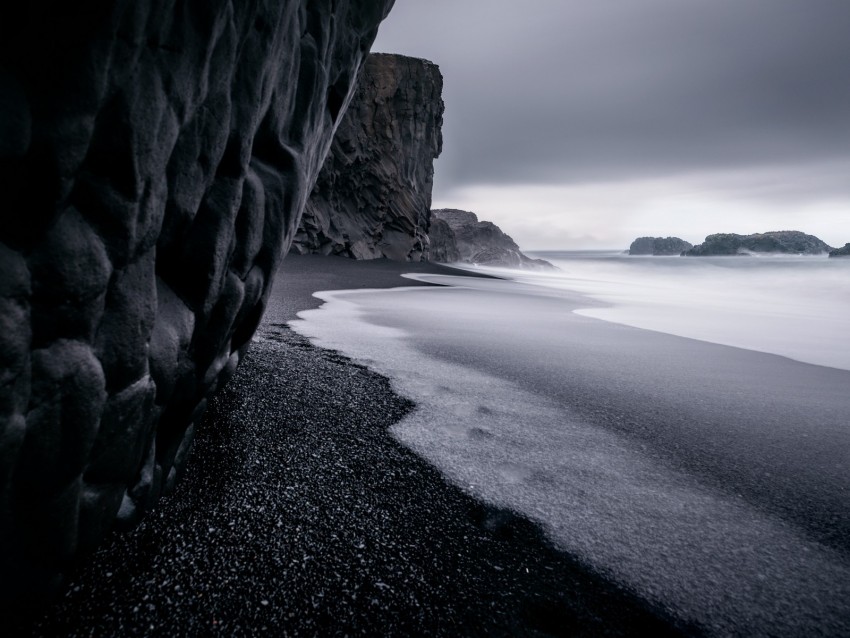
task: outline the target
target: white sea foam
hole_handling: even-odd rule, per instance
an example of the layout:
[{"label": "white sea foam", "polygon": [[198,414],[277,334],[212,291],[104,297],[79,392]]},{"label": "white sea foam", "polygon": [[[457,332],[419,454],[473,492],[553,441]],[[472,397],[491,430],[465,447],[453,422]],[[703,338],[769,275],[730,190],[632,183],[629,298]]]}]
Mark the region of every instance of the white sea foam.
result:
[{"label": "white sea foam", "polygon": [[[412,337],[423,339],[422,326],[433,332],[460,331],[498,351],[505,340],[505,323],[529,334],[561,312],[566,318],[577,301],[561,302],[562,293],[520,283],[427,276],[419,277],[444,284],[459,284],[463,288],[326,292],[319,295],[326,303],[319,309],[304,312],[290,325],[322,347],[336,349],[391,378],[397,391],[417,402],[417,409],[391,430],[399,440],[436,465],[457,485],[488,502],[514,509],[541,523],[555,542],[599,570],[680,617],[718,635],[811,635],[850,630],[850,569],[845,556],[804,536],[799,530],[731,495],[709,488],[636,442],[584,421],[567,406],[467,365],[429,356],[414,346]],[[516,366],[535,365],[535,361],[514,361]],[[411,334],[404,326],[417,325],[417,335]],[[594,321],[573,315],[573,322]]]},{"label": "white sea foam", "polygon": [[549,260],[560,268],[560,272],[534,272],[481,268],[476,269],[529,284],[583,293],[605,305],[575,310],[579,314],[635,327],[727,345],[785,356],[799,361],[850,370],[850,260],[815,256],[667,257],[633,257],[618,252],[553,252],[535,254]]}]

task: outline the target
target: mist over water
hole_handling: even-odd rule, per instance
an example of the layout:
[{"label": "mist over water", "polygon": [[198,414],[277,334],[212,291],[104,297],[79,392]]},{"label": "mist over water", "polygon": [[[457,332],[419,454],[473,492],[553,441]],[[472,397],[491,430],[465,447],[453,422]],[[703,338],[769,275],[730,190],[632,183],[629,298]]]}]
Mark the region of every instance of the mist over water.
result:
[{"label": "mist over water", "polygon": [[[425,275],[410,276],[441,287],[325,292],[321,309],[302,312],[291,326],[323,347],[336,349],[392,379],[396,391],[416,401],[417,409],[391,429],[396,438],[441,469],[457,486],[491,503],[515,509],[541,524],[555,543],[609,577],[707,633],[717,635],[841,635],[850,632],[850,432],[845,419],[850,410],[850,372],[800,363],[786,358],[713,344],[737,339],[742,347],[790,356],[792,351],[836,367],[847,367],[846,336],[840,314],[848,310],[847,265],[824,259],[744,259],[629,258],[613,253],[540,254],[563,269],[556,274],[498,271],[511,280]],[[758,338],[768,331],[775,339],[765,346]],[[662,332],[695,337],[711,343],[670,336]],[[600,322],[595,313],[612,312]]]},{"label": "mist over water", "polygon": [[575,310],[579,314],[618,323],[716,343],[777,354],[808,363],[850,369],[850,259],[833,259],[817,256],[668,257],[631,256],[614,251],[553,252],[531,254],[548,260],[562,270],[557,273],[496,272],[521,282],[584,293],[601,302],[604,306]]}]

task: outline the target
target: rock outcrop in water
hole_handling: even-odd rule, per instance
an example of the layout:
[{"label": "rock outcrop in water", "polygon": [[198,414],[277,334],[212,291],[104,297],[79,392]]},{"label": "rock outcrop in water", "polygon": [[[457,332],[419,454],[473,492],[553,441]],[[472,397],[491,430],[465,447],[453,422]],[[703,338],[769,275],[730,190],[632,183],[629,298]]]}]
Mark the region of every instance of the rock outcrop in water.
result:
[{"label": "rock outcrop in water", "polygon": [[629,255],[677,256],[694,246],[692,244],[677,237],[640,237],[633,241],[629,249]]},{"label": "rock outcrop in water", "polygon": [[356,94],[336,133],[331,149],[307,205],[292,247],[294,252],[332,254],[361,259],[386,257],[396,260],[419,261],[428,257],[428,234],[433,178],[433,161],[442,151],[442,77],[437,66],[425,60],[396,55],[373,54],[367,59]]},{"label": "rock outcrop in water", "polygon": [[0,592],[6,605],[41,598],[56,587],[69,564],[96,545],[117,520],[129,525],[175,484],[208,396],[233,373],[260,319],[276,268],[292,237],[362,63],[392,0],[294,0],[266,2],[116,0],[79,3],[4,3],[0,11],[0,315]]},{"label": "rock outcrop in water", "polygon": [[728,233],[708,235],[703,243],[683,252],[684,256],[723,256],[754,253],[804,254],[809,255],[825,254],[833,249],[818,238],[798,231],[773,231],[764,233],[748,235],[741,235]]},{"label": "rock outcrop in water", "polygon": [[829,257],[850,257],[850,243],[846,243],[843,247],[834,249],[829,252]]},{"label": "rock outcrop in water", "polygon": [[[545,260],[529,258],[521,252],[517,244],[496,225],[487,221],[479,221],[475,213],[456,209],[437,209],[432,211],[432,224],[434,228],[430,238],[432,255],[432,261],[457,261],[486,266],[533,269],[554,269],[555,267]],[[457,259],[452,258],[456,253]],[[445,259],[436,258],[445,256]]]}]

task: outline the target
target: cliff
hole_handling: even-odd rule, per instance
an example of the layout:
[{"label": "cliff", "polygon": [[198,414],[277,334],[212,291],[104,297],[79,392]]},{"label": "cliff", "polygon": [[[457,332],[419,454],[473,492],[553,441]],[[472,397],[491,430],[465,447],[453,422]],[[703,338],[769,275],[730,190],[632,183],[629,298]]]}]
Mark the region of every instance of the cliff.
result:
[{"label": "cliff", "polygon": [[281,256],[288,248],[362,62],[393,0],[290,0],[260,3],[117,0],[109,2],[61,3],[54,2],[4,3],[0,10],[0,476],[0,596],[6,605],[41,598],[56,588],[69,564],[96,546],[117,521],[130,526],[177,480],[208,397],[234,372],[259,321]]},{"label": "cliff", "polygon": [[683,252],[690,249],[694,246],[690,243],[677,237],[640,237],[633,241],[629,249],[629,255],[678,256]]},{"label": "cliff", "polygon": [[829,252],[829,257],[850,257],[850,243],[846,243],[843,247],[834,249]]},{"label": "cliff", "polygon": [[774,231],[749,235],[727,234],[714,234],[706,237],[704,243],[683,252],[684,256],[719,256],[752,253],[775,253],[816,255],[830,252],[832,248],[816,237],[797,231]]},{"label": "cliff", "polygon": [[[486,221],[479,221],[475,213],[454,209],[438,209],[432,211],[432,221],[435,231],[431,235],[431,249],[434,256],[433,261],[444,261],[436,257],[446,256],[445,261],[458,261],[496,267],[537,269],[555,269],[552,265],[544,260],[530,258],[523,254],[514,240],[493,223]],[[457,259],[447,258],[457,254]],[[445,227],[437,224],[444,223]]]},{"label": "cliff", "polygon": [[433,161],[442,151],[441,127],[444,107],[441,97],[442,77],[437,66],[427,61],[398,55],[371,54],[365,64],[355,96],[335,135],[331,149],[307,205],[292,247],[294,252],[332,254],[361,259],[386,257],[396,260],[419,261],[428,256],[428,232],[433,178]]},{"label": "cliff", "polygon": [[429,260],[434,262],[449,263],[460,262],[461,258],[454,233],[450,225],[445,221],[435,216],[431,216],[429,234]]}]

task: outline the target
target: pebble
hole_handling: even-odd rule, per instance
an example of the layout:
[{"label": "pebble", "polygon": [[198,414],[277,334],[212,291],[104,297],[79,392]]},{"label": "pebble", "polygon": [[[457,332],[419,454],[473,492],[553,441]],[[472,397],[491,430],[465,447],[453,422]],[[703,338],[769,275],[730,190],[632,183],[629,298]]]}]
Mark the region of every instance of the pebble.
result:
[{"label": "pebble", "polygon": [[[72,576],[64,597],[20,634],[37,636],[146,635],[431,635],[633,635],[639,630],[658,636],[678,633],[661,611],[650,608],[552,547],[537,527],[525,519],[482,504],[446,482],[439,472],[391,438],[387,430],[415,406],[393,393],[388,380],[334,353],[314,347],[281,325],[262,328],[230,384],[213,399],[198,432],[185,474],[173,493],[133,531],[114,535]],[[169,597],[174,590],[190,595]],[[258,590],[266,594],[256,605]]]}]

